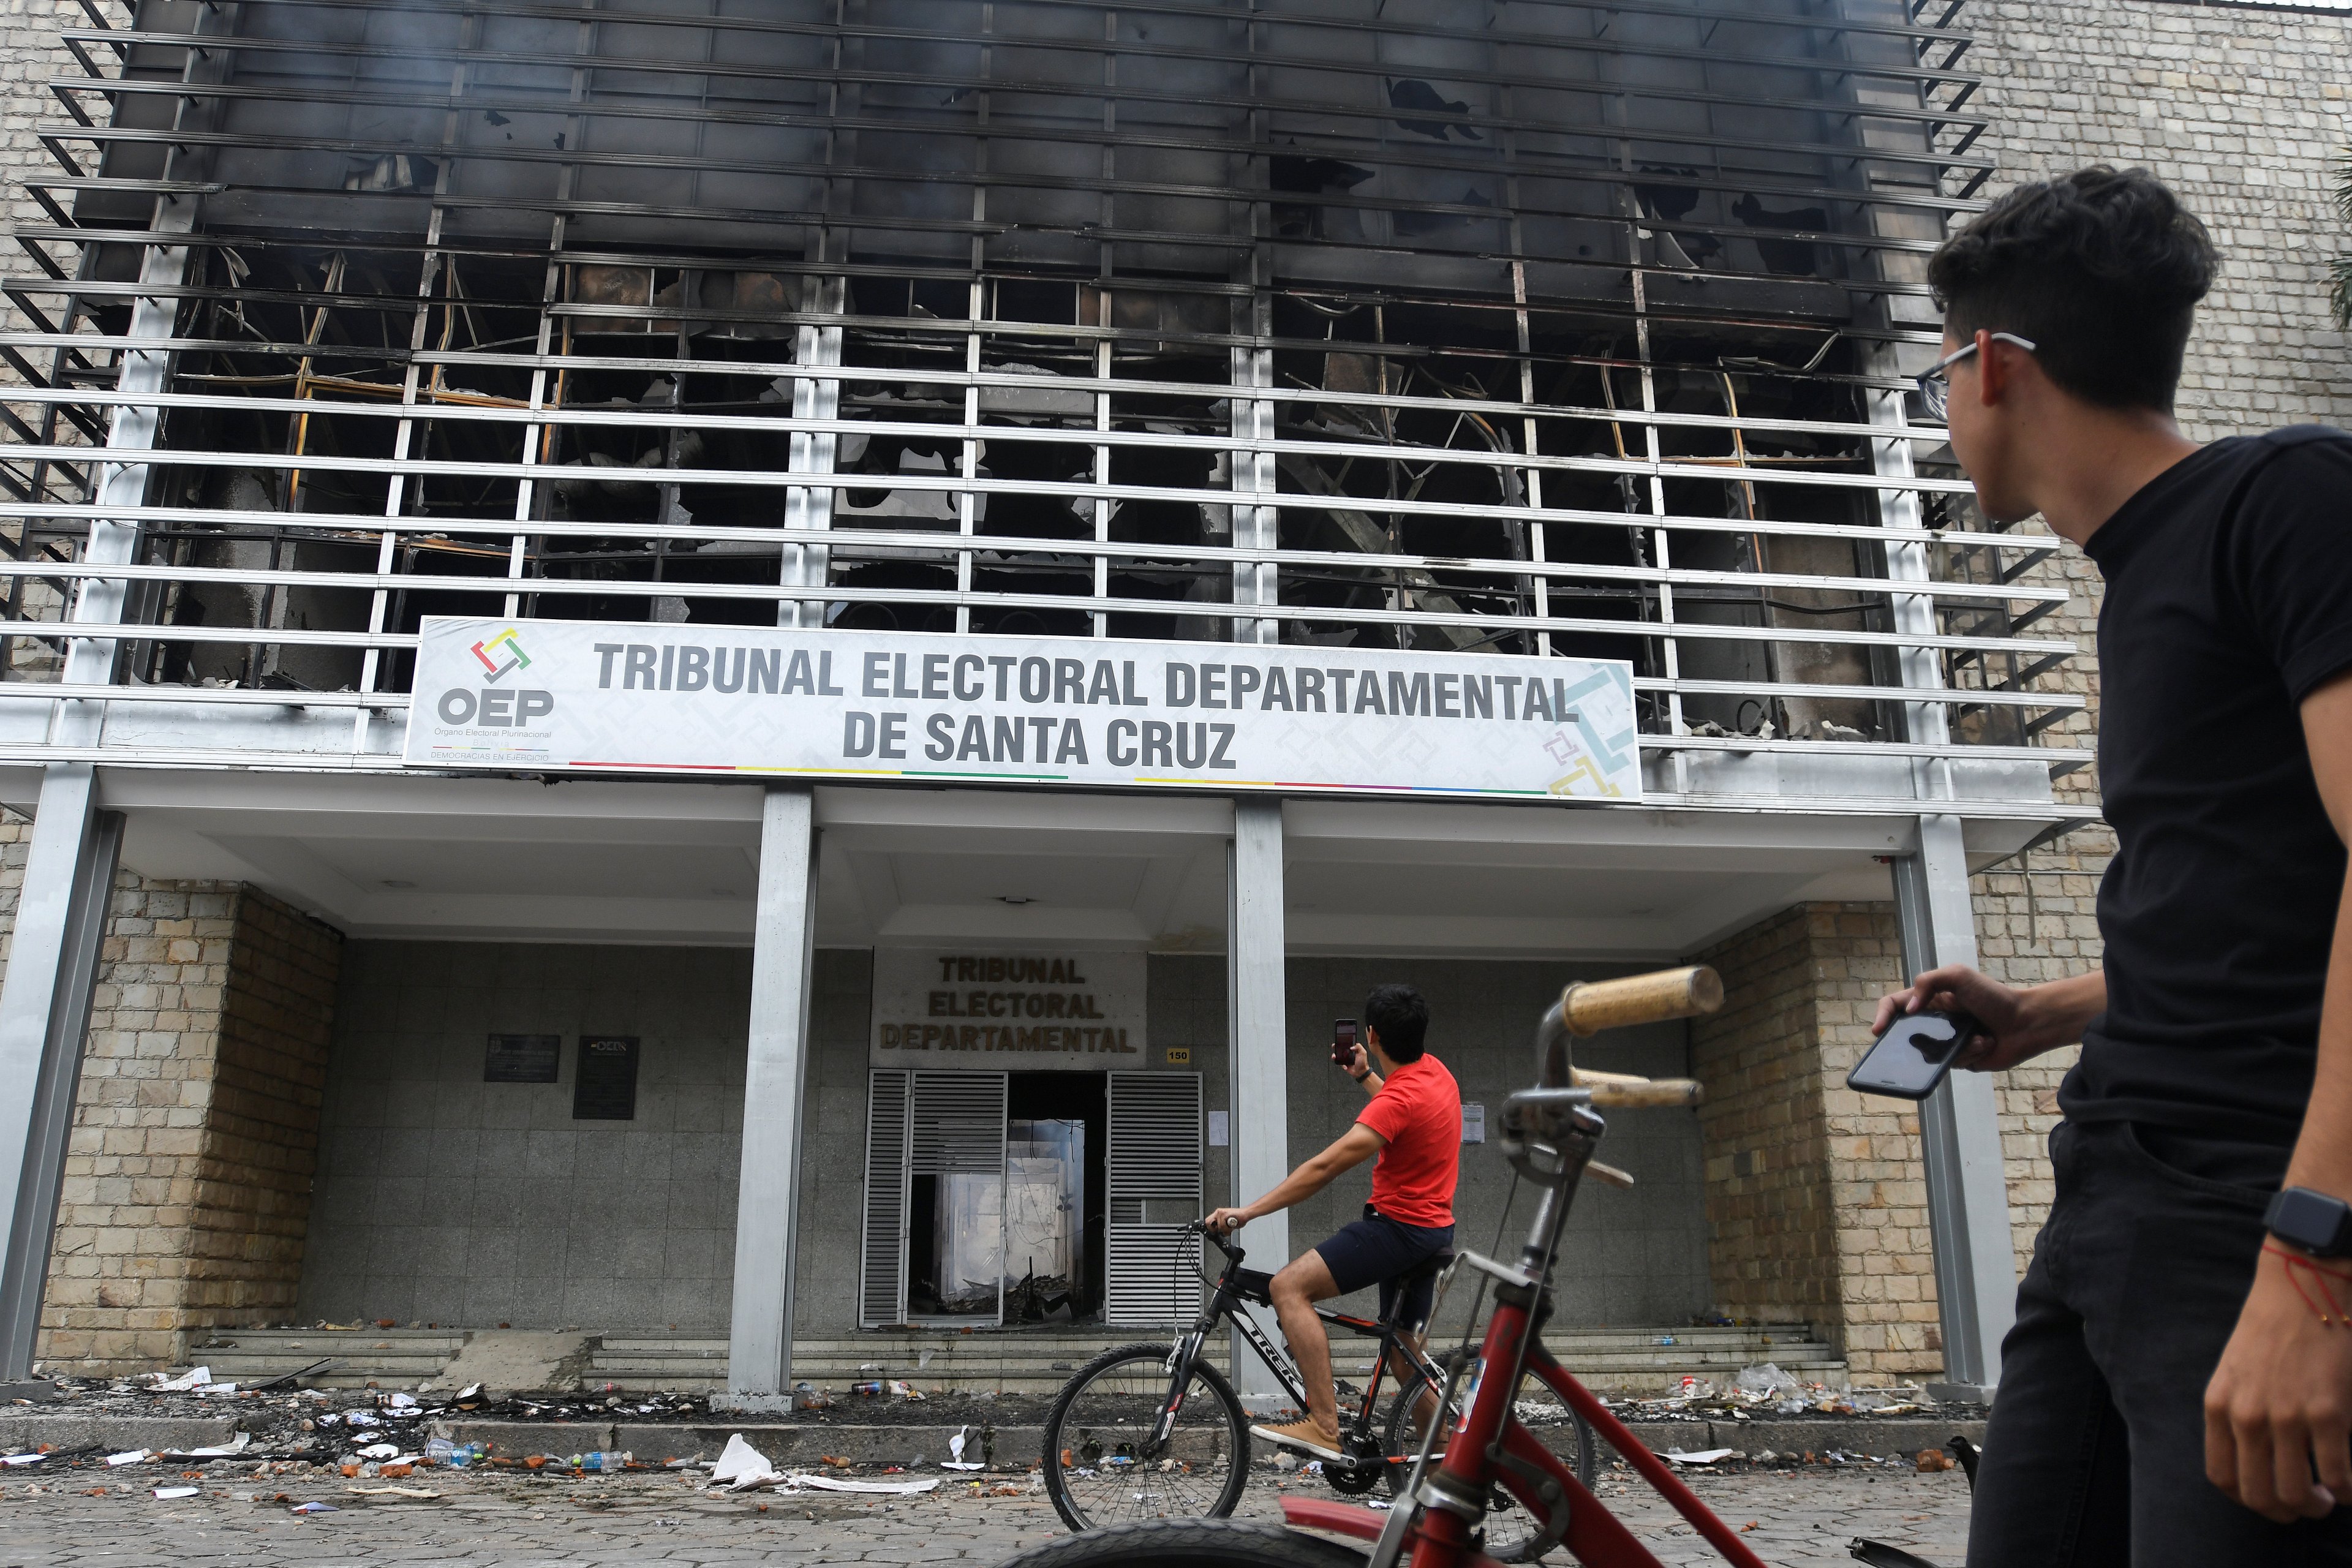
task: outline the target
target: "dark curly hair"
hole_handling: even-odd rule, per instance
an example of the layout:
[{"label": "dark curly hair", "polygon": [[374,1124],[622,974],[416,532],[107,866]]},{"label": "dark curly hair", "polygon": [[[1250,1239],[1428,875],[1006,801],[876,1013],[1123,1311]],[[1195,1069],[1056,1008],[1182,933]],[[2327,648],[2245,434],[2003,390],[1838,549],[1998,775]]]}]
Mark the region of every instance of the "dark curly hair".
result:
[{"label": "dark curly hair", "polygon": [[1942,246],[1930,260],[1927,275],[1952,335],[1965,340],[1979,329],[2010,331],[2035,342],[2037,363],[2055,384],[2089,402],[2107,407],[2172,410],[2196,304],[2211,286],[2219,261],[2205,226],[2150,172],[2100,165],[2056,180],[2025,184],[2007,194]]}]

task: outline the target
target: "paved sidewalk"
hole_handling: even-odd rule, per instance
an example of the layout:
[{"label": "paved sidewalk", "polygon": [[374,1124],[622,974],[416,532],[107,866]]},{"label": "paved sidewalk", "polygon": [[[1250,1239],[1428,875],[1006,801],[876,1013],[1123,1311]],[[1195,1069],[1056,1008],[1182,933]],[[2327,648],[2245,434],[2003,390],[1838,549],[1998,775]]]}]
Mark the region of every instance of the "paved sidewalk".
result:
[{"label": "paved sidewalk", "polygon": [[[429,1500],[347,1490],[392,1483],[318,1478],[307,1468],[288,1475],[239,1475],[215,1465],[199,1482],[152,1466],[108,1476],[72,1471],[38,1483],[11,1472],[0,1487],[0,1568],[114,1568],[147,1563],[248,1568],[374,1568],[383,1564],[458,1563],[500,1568],[612,1568],[642,1563],[901,1564],[996,1562],[1061,1530],[1049,1504],[1022,1476],[998,1476],[978,1488],[960,1483],[922,1497],[877,1502],[839,1495],[712,1496],[701,1483],[662,1475],[562,1479],[501,1473],[418,1472],[399,1484],[442,1494]],[[1823,1568],[1850,1563],[1845,1543],[1858,1534],[1901,1545],[1946,1568],[1957,1568],[1965,1552],[1968,1487],[1958,1473],[1820,1466],[1696,1477],[1694,1487],[1735,1528],[1755,1521],[1746,1539],[1775,1568]],[[1601,1494],[1670,1568],[1718,1561],[1663,1503],[1620,1471],[1602,1479]],[[1278,1520],[1281,1490],[1272,1479],[1252,1483],[1241,1516]],[[148,1489],[169,1484],[202,1486],[197,1497],[157,1501]],[[334,1503],[341,1511],[298,1518],[289,1505],[311,1500]],[[1306,1495],[1330,1496],[1318,1482],[1292,1482]]]}]

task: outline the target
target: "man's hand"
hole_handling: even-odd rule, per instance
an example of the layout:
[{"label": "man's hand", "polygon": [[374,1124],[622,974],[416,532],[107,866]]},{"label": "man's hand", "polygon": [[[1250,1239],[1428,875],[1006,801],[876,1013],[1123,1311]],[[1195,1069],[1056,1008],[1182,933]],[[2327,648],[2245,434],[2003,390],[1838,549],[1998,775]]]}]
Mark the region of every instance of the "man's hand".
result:
[{"label": "man's hand", "polygon": [[[2342,1308],[2352,1307],[2352,1268],[2341,1259],[2294,1265],[2266,1244],[2249,1297],[2205,1394],[2207,1475],[2215,1484],[2244,1505],[2279,1521],[2325,1515],[2340,1502],[2352,1502],[2352,1458],[2347,1458],[2347,1426],[2352,1426],[2352,1324],[2321,1322],[2320,1312],[2340,1320]],[[2347,879],[2336,914],[2320,1026],[2315,1081],[2300,1136],[2283,1184],[2340,1196],[2352,1195],[2352,879]],[[2339,838],[2352,835],[2352,672],[2338,676],[2304,699],[2301,713],[2315,783]],[[2315,1459],[2320,1485],[2309,1479]]]},{"label": "man's hand", "polygon": [[1212,1212],[1203,1222],[1206,1227],[1220,1234],[1228,1235],[1243,1226],[1253,1216],[1245,1207],[1220,1207]]},{"label": "man's hand", "polygon": [[1982,1071],[2000,1070],[2053,1048],[2079,1041],[2084,1027],[2105,1007],[2105,973],[2096,972],[2021,990],[2003,985],[1968,965],[1947,965],[1920,973],[1910,986],[1882,996],[1873,1026],[1874,1033],[1883,1033],[1899,1016],[1925,1011],[1962,1011],[1974,1016],[1987,1031],[1972,1037],[1953,1060],[1956,1068]]},{"label": "man's hand", "polygon": [[[2204,1397],[2206,1469],[2210,1479],[2236,1500],[2278,1522],[2326,1516],[2352,1493],[2352,1326],[2343,1322],[2337,1305],[2352,1307],[2352,1269],[2329,1259],[2294,1264],[2267,1246],[2259,1262],[2255,1283]],[[2319,1484],[2311,1479],[2315,1461]]]}]

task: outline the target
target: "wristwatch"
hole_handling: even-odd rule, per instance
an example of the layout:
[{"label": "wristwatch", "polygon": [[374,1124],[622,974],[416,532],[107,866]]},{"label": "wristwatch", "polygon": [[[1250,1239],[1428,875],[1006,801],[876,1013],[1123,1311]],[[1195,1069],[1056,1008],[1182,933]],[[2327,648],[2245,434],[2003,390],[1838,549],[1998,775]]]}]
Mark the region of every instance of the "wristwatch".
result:
[{"label": "wristwatch", "polygon": [[2323,1258],[2352,1258],[2352,1205],[2337,1198],[2303,1187],[2283,1188],[2270,1202],[2263,1223],[2272,1235],[2313,1256]]}]

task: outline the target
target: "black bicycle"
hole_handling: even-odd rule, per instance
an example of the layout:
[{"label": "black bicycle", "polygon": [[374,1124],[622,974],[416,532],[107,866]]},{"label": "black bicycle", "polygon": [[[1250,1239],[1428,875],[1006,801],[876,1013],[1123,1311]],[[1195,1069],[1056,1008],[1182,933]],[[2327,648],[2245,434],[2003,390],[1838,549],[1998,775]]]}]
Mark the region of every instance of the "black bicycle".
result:
[{"label": "black bicycle", "polygon": [[[1082,1368],[1062,1390],[1045,1421],[1043,1463],[1045,1489],[1061,1518],[1075,1531],[1150,1518],[1226,1518],[1237,1505],[1247,1480],[1251,1422],[1230,1383],[1203,1352],[1209,1334],[1229,1324],[1275,1376],[1295,1406],[1305,1409],[1305,1393],[1288,1359],[1269,1342],[1242,1305],[1270,1306],[1270,1274],[1243,1267],[1246,1253],[1223,1237],[1196,1223],[1184,1230],[1216,1246],[1226,1259],[1206,1310],[1172,1343],[1140,1343],[1109,1349]],[[1392,1320],[1361,1318],[1318,1307],[1323,1322],[1379,1340],[1381,1352],[1341,1433],[1342,1458],[1322,1461],[1323,1478],[1342,1493],[1359,1496],[1386,1483],[1392,1493],[1403,1483],[1448,1382],[1447,1370]],[[1570,1464],[1588,1484],[1598,1468],[1596,1441],[1580,1418],[1571,1418]],[[1453,1258],[1442,1253],[1401,1277],[1396,1300],[1401,1309],[1415,1283],[1440,1276]],[[1393,1374],[1397,1387],[1382,1413],[1382,1383]],[[1463,1409],[1475,1379],[1457,1380]]]}]

